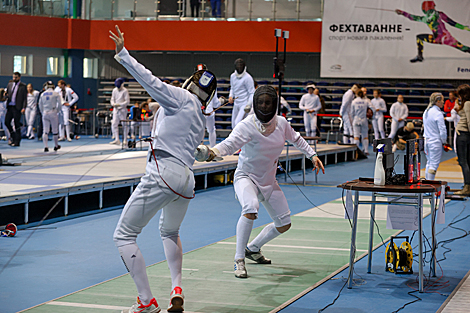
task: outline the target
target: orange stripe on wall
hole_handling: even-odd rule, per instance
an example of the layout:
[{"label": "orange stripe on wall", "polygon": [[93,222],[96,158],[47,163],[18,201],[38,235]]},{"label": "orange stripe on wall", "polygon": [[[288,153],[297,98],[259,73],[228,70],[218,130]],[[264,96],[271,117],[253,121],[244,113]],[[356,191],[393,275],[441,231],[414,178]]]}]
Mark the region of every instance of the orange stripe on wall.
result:
[{"label": "orange stripe on wall", "polygon": [[[53,18],[4,14],[0,14],[0,29],[6,30],[5,35],[0,37],[0,45],[100,50],[114,50],[114,44],[109,37],[108,30],[114,30],[114,25],[118,25],[125,34],[125,44],[128,50],[157,51],[205,51],[272,52],[275,46],[274,29],[279,28],[290,31],[290,36],[287,46],[289,52],[304,52],[309,53],[321,51],[321,22],[263,22],[191,21],[106,21]],[[52,36],[44,34],[38,36],[37,29],[46,30],[51,30]],[[281,39],[281,50],[283,42]]]}]

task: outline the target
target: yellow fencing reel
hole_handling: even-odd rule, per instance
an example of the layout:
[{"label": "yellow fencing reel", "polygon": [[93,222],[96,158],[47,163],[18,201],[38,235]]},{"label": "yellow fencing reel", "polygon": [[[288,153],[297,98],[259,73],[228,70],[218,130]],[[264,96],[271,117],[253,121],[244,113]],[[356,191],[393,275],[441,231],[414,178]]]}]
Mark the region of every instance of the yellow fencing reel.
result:
[{"label": "yellow fencing reel", "polygon": [[[413,262],[413,257],[412,248],[409,242],[409,236],[392,236],[389,243],[386,248],[385,257],[386,265],[385,270],[392,273],[399,274],[413,274],[412,266]],[[393,241],[397,239],[406,239],[399,247]]]}]

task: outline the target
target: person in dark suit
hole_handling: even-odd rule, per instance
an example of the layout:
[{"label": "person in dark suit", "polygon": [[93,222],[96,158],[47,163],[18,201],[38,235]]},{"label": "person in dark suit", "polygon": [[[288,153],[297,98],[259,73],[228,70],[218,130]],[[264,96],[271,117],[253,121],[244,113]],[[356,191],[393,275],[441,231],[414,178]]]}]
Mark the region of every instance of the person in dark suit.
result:
[{"label": "person in dark suit", "polygon": [[[12,141],[10,145],[13,146],[20,146],[21,136],[21,127],[20,123],[21,115],[24,114],[27,103],[27,90],[26,85],[20,81],[21,75],[18,71],[13,74],[13,80],[9,82],[7,88],[6,92],[7,102],[7,111],[6,115],[5,120],[6,125],[11,135]],[[11,125],[11,120],[14,120],[15,131],[13,133],[13,128]]]}]

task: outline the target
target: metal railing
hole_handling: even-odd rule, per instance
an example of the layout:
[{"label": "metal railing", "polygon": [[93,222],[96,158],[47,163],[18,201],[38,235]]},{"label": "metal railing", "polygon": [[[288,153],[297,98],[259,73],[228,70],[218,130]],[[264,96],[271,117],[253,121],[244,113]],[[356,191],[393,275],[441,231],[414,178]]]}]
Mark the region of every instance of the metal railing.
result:
[{"label": "metal railing", "polygon": [[6,13],[26,15],[33,15],[70,18],[74,16],[90,20],[225,20],[234,21],[238,20],[245,21],[299,21],[303,20],[308,21],[321,20],[324,0],[224,0],[214,0],[210,1],[202,0],[196,4],[188,0],[83,0],[80,7],[75,9],[79,12],[74,12],[74,0],[0,0],[0,13]]}]

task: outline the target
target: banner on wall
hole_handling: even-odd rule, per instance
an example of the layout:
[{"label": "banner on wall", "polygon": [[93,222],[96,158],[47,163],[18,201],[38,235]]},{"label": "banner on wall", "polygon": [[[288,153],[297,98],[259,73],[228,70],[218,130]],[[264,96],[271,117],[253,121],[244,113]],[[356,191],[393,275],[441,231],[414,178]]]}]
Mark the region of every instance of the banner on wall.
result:
[{"label": "banner on wall", "polygon": [[470,79],[470,0],[443,0],[433,1],[405,0],[329,0],[324,2],[324,11],[322,27],[321,77],[396,78],[430,78],[453,79]]}]

